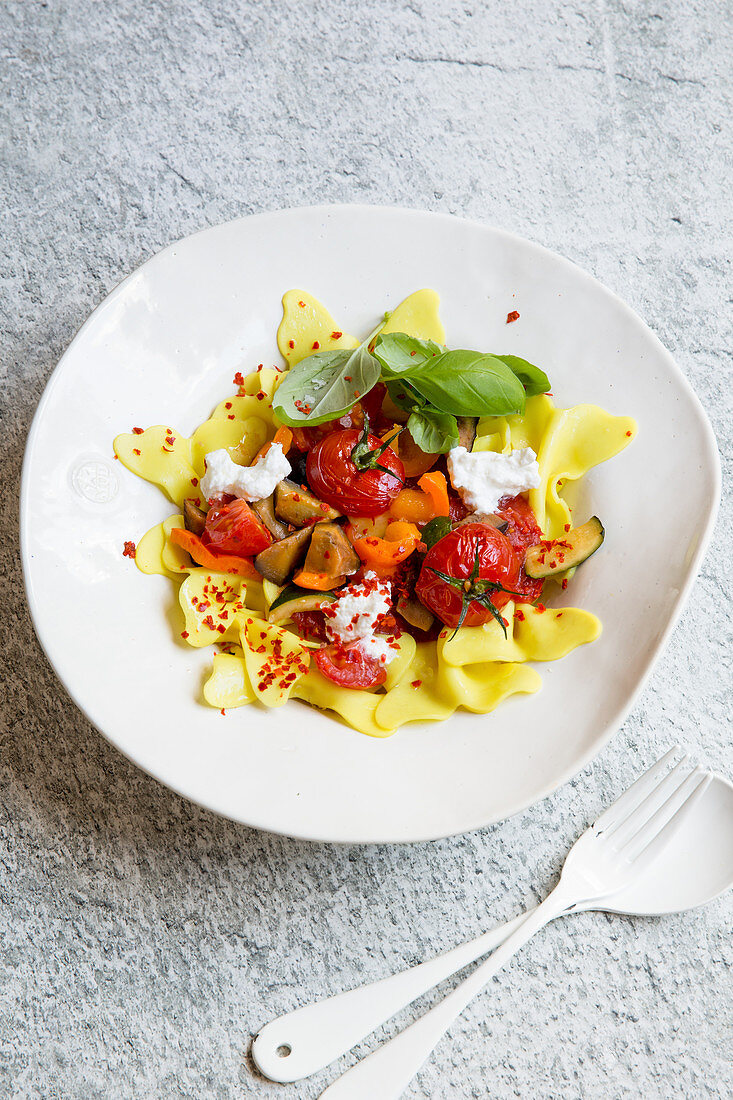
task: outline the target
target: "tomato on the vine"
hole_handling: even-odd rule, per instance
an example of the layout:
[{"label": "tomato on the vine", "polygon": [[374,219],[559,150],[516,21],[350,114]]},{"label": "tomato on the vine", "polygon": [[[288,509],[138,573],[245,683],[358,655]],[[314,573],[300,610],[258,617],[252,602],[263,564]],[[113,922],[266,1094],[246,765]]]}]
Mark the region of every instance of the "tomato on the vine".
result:
[{"label": "tomato on the vine", "polygon": [[370,434],[367,416],[363,431],[351,430],[332,432],[319,442],[307,456],[307,476],[310,487],[319,498],[347,515],[362,516],[375,516],[385,512],[404,485],[404,467],[397,454],[378,437]]},{"label": "tomato on the vine", "polygon": [[207,514],[203,533],[201,537],[202,543],[215,553],[249,556],[257,554],[272,543],[272,536],[256,514],[252,511],[246,501],[236,498],[227,503],[223,503],[213,506]]},{"label": "tomato on the vine", "polygon": [[[537,544],[544,538],[533,511],[527,500],[521,494],[504,501],[495,512],[508,523],[505,533],[523,566],[527,547]],[[525,602],[532,602],[540,598],[544,584],[543,580],[528,577],[522,566],[515,590],[522,593]]]},{"label": "tomato on the vine", "polygon": [[519,560],[509,540],[496,528],[480,523],[470,523],[458,527],[438,541],[426,554],[415,588],[415,593],[424,605],[448,627],[478,626],[492,619],[501,620],[500,610],[512,598],[520,571]]},{"label": "tomato on the vine", "polygon": [[323,676],[340,686],[348,688],[362,689],[380,686],[386,679],[386,669],[384,665],[364,652],[357,643],[344,647],[333,645],[316,650],[314,655],[317,666]]}]

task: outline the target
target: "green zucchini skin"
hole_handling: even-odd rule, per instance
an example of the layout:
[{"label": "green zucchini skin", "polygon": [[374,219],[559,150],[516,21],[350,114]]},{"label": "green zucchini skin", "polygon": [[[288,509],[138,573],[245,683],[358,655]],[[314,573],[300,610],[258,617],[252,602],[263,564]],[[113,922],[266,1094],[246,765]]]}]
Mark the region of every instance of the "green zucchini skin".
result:
[{"label": "green zucchini skin", "polygon": [[581,526],[573,528],[560,538],[553,540],[547,540],[527,549],[524,567],[527,576],[533,579],[541,579],[562,573],[581,564],[596,552],[604,541],[605,533],[602,523],[596,515]]},{"label": "green zucchini skin", "polygon": [[318,609],[322,607],[324,603],[333,600],[335,596],[327,592],[315,592],[296,585],[289,585],[280,594],[270,607],[267,617],[268,621],[276,624],[289,621],[293,613]]}]

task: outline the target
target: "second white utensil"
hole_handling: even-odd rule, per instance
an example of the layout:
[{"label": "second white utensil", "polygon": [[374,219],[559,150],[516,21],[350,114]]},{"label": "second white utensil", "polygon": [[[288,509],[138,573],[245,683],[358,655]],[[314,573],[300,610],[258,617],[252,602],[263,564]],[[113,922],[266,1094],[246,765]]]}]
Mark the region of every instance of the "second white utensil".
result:
[{"label": "second white utensil", "polygon": [[[521,924],[527,914],[522,915],[429,961],[374,982],[289,1012],[268,1023],[256,1037],[252,1050],[255,1062],[265,1075],[279,1082],[293,1082],[324,1068],[417,997],[462,968],[496,948]],[[574,906],[572,912],[599,909],[635,915],[653,915],[675,912],[706,903],[733,883],[733,785],[717,776],[704,796],[685,818],[685,828],[677,832],[662,854],[655,859],[642,880],[636,880],[623,890],[601,901],[591,900]],[[655,767],[660,772],[677,750],[673,748]],[[713,834],[726,841],[710,848],[708,838]]]},{"label": "second white utensil", "polygon": [[713,777],[699,768],[689,771],[686,756],[662,779],[657,764],[617,800],[575,843],[566,859],[558,886],[487,959],[442,1001],[407,1028],[350,1069],[321,1095],[329,1100],[397,1100],[442,1036],[473,998],[541,927],[579,902],[600,899],[625,887],[648,866],[669,840],[692,801],[703,793]]}]

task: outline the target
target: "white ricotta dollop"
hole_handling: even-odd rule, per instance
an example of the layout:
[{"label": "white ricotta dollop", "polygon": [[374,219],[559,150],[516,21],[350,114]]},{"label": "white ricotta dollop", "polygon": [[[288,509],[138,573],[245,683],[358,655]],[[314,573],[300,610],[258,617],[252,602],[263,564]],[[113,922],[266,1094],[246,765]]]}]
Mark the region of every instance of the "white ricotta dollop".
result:
[{"label": "white ricotta dollop", "polygon": [[465,505],[473,511],[490,513],[494,511],[502,498],[514,495],[540,485],[540,476],[536,453],[530,448],[514,450],[507,454],[486,451],[470,452],[459,446],[448,453],[447,464],[452,484],[460,495]]},{"label": "white ricotta dollop", "polygon": [[265,455],[260,457],[254,465],[246,467],[234,463],[226,449],[217,450],[206,455],[206,471],[200,483],[200,488],[207,502],[227,494],[249,501],[261,500],[273,492],[277,484],[291,472],[291,466],[285,455],[281,444],[273,443]]},{"label": "white ricotta dollop", "polygon": [[366,654],[384,664],[388,663],[395,655],[385,636],[375,636],[374,631],[379,619],[391,610],[391,592],[388,584],[379,580],[373,572],[365,574],[363,581],[349,585],[342,589],[336,599],[323,608],[327,633],[333,642],[343,645],[358,642],[358,647]]}]

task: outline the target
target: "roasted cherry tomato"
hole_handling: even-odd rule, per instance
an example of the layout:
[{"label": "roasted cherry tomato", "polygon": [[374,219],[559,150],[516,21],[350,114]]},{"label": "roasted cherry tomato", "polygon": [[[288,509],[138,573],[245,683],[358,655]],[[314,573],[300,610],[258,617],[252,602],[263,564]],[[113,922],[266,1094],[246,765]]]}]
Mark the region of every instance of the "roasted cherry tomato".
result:
[{"label": "roasted cherry tomato", "polygon": [[540,579],[531,579],[524,571],[523,564],[527,547],[537,544],[544,537],[528,501],[521,494],[501,503],[496,512],[508,523],[505,533],[522,565],[517,583],[517,590],[523,594],[526,602],[532,602],[540,598],[544,582]]},{"label": "roasted cherry tomato", "polygon": [[334,432],[346,429],[360,429],[363,424],[363,413],[361,407],[357,404],[348,412],[341,417],[323,424],[311,427],[299,427],[291,428],[294,448],[305,453],[309,452],[323,439]]},{"label": "roasted cherry tomato", "polygon": [[294,612],[292,618],[294,623],[302,637],[316,640],[324,642],[328,641],[328,636],[325,625],[325,617],[322,611],[318,610],[310,610],[312,611]]},{"label": "roasted cherry tomato", "polygon": [[498,529],[479,523],[472,523],[458,527],[438,541],[426,554],[415,588],[415,593],[424,605],[448,627],[477,626],[494,618],[491,606],[498,612],[512,597],[520,572],[519,560],[510,542]]},{"label": "roasted cherry tomato", "polygon": [[342,687],[358,689],[363,689],[378,686],[386,680],[386,669],[383,664],[363,652],[355,643],[346,647],[328,646],[315,652],[315,660],[319,670],[323,676]]},{"label": "roasted cherry tomato", "polygon": [[257,554],[272,543],[271,534],[245,501],[236,498],[230,502],[212,507],[207,514],[204,531],[201,537],[202,543],[215,553],[249,556]]},{"label": "roasted cherry tomato", "polygon": [[397,454],[378,437],[368,433],[368,418],[363,431],[349,430],[334,432],[326,436],[308,455],[307,464],[308,484],[318,497],[347,515],[362,516],[374,516],[385,512],[404,485],[404,467]]}]

